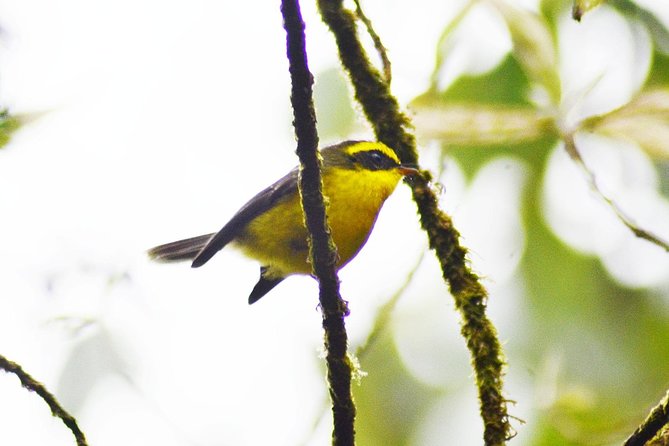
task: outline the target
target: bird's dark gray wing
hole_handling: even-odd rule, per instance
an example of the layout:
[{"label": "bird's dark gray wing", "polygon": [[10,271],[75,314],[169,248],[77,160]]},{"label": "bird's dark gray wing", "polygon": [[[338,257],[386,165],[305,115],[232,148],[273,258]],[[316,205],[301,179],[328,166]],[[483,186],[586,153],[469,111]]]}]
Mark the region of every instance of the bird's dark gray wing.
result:
[{"label": "bird's dark gray wing", "polygon": [[193,260],[192,267],[199,267],[204,264],[220,250],[238,236],[251,221],[258,216],[273,207],[279,201],[297,192],[297,186],[298,170],[295,168],[285,176],[259,193],[246,203],[230,220],[223,228],[210,239]]}]

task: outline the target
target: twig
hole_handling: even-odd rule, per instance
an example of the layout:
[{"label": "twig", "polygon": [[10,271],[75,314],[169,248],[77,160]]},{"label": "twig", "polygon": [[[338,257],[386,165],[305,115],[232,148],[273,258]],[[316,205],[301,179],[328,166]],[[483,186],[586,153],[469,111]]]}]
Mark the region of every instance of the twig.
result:
[{"label": "twig", "polygon": [[[503,370],[504,364],[502,350],[494,327],[485,314],[487,293],[475,274],[470,269],[466,261],[467,250],[459,244],[459,233],[453,226],[451,219],[437,207],[437,198],[429,184],[429,175],[425,171],[422,176],[417,176],[410,182],[421,219],[421,225],[427,233],[430,247],[435,250],[441,266],[444,278],[448,283],[462,318],[462,332],[470,352],[479,393],[481,415],[484,425],[484,438],[486,445],[501,445],[510,437],[512,430],[507,412],[506,401],[502,394]],[[343,7],[342,0],[318,0],[318,6],[323,19],[334,34],[339,50],[339,56],[353,83],[356,98],[360,103],[368,120],[373,126],[377,139],[394,148],[403,163],[417,163],[417,157],[415,137],[408,130],[411,126],[409,120],[400,110],[399,105],[378,71],[370,63],[356,33],[354,14]]]},{"label": "twig", "polygon": [[445,57],[449,52],[444,47],[453,33],[467,16],[471,10],[478,2],[478,0],[469,0],[457,13],[446,26],[442,32],[439,38],[436,46],[437,48],[435,55],[435,66],[430,78],[430,90],[434,90],[436,92],[439,82],[439,76],[442,70]]},{"label": "twig", "polygon": [[[357,347],[355,354],[357,358],[364,357],[374,344],[379,336],[389,324],[393,313],[400,299],[404,294],[407,289],[412,283],[415,275],[418,271],[423,262],[426,257],[427,250],[423,249],[415,264],[409,271],[404,281],[391,297],[377,312],[372,329],[368,334],[366,339]],[[437,173],[437,178],[441,178],[444,171],[444,164],[442,155],[439,169]]]},{"label": "twig", "polygon": [[[379,337],[389,325],[392,314],[400,299],[408,287],[413,281],[415,274],[425,258],[426,250],[423,250],[416,263],[409,271],[405,280],[390,298],[387,302],[382,305],[376,313],[373,326],[366,338],[356,349],[355,356],[359,361],[364,358],[371,349]],[[310,429],[305,435],[303,440],[297,444],[304,445],[310,444],[319,424],[327,409],[327,403],[324,397],[321,406],[321,410],[314,418]]]},{"label": "twig", "polygon": [[663,426],[666,426],[669,422],[669,390],[656,407],[653,408],[648,416],[644,421],[625,442],[623,446],[643,446],[657,434]]},{"label": "twig", "polygon": [[11,361],[0,355],[0,369],[13,374],[18,377],[23,387],[30,391],[34,392],[42,398],[47,404],[51,410],[53,416],[60,418],[67,428],[71,431],[74,436],[78,446],[88,446],[84,434],[79,428],[75,418],[68,413],[60,404],[56,399],[54,395],[49,392],[44,385],[35,379],[23,370],[21,366]]},{"label": "twig", "polygon": [[384,78],[388,85],[391,85],[392,75],[391,62],[387,54],[387,50],[384,46],[378,35],[374,29],[372,23],[364,13],[361,7],[359,0],[355,0],[356,10],[356,14],[366,27],[368,33],[374,44],[376,50],[381,60],[383,68]]},{"label": "twig", "polygon": [[635,236],[645,240],[658,246],[669,252],[669,243],[651,232],[639,227],[622,211],[615,201],[604,194],[599,187],[593,173],[586,165],[577,147],[573,133],[568,133],[562,136],[565,144],[565,149],[571,158],[581,169],[585,176],[591,189],[603,200],[608,204],[618,218],[626,227],[632,231]]},{"label": "twig", "polygon": [[408,273],[404,282],[395,292],[391,297],[378,311],[374,321],[374,324],[366,339],[357,347],[355,354],[357,358],[361,358],[366,355],[379,337],[387,327],[391,321],[391,317],[400,299],[404,294],[409,285],[413,282],[413,279],[420,266],[425,258],[426,250],[423,250],[421,253],[414,266]]},{"label": "twig", "polygon": [[319,298],[323,316],[328,383],[331,398],[334,425],[333,432],[333,445],[353,445],[355,433],[354,429],[355,409],[351,392],[352,365],[347,354],[347,334],[345,328],[345,317],[348,313],[347,305],[342,299],[339,292],[339,281],[335,268],[337,255],[335,246],[330,236],[322,191],[321,162],[317,152],[318,138],[312,92],[313,78],[308,68],[303,23],[298,0],[282,0],[281,8],[287,35],[287,50],[292,84],[291,99],[294,115],[294,123],[297,140],[297,152],[301,164],[299,182],[301,201],[305,216],[305,222],[309,235],[310,256],[314,273],[318,279],[320,289]]}]

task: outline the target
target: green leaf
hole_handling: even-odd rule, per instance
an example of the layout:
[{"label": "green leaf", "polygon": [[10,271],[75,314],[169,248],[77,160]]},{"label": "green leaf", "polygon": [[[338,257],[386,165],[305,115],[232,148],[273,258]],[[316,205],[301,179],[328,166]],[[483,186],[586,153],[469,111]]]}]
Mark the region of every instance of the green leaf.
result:
[{"label": "green leaf", "polygon": [[0,110],[0,148],[4,147],[9,141],[13,132],[19,128],[21,124],[21,120],[13,116],[9,115],[8,110]]},{"label": "green leaf", "polygon": [[[516,59],[510,53],[494,70],[480,75],[469,75],[461,77],[451,84],[447,90],[438,95],[438,99],[445,103],[464,102],[471,102],[483,104],[516,105],[533,106],[529,100],[530,84],[528,77]],[[416,102],[420,102],[421,98],[417,98]]]},{"label": "green leaf", "polygon": [[539,7],[541,15],[548,24],[554,36],[557,34],[557,23],[559,19],[563,14],[567,10],[569,3],[562,0],[541,0]]},{"label": "green leaf", "polygon": [[627,140],[637,145],[652,157],[658,159],[669,160],[669,88],[651,90],[643,92],[626,105],[607,114],[588,119],[581,124],[583,129],[595,132],[616,138]]},{"label": "green leaf", "polygon": [[467,146],[513,145],[530,142],[541,138],[548,132],[553,132],[555,127],[553,117],[542,115],[535,109],[530,107],[487,105],[481,105],[473,103],[462,103],[449,105],[423,106],[414,105],[414,122],[418,136],[422,138],[439,140],[448,145]]},{"label": "green leaf", "polygon": [[468,0],[465,4],[458,12],[452,20],[447,24],[439,38],[436,48],[435,62],[435,66],[431,76],[431,85],[430,89],[435,90],[437,89],[439,73],[441,72],[444,63],[449,57],[453,48],[451,37],[460,24],[466,17],[469,13],[471,9],[477,2],[474,0]]},{"label": "green leaf", "polygon": [[646,87],[669,87],[669,54],[662,53],[656,50],[653,55],[653,62],[646,83]]},{"label": "green leaf", "polygon": [[641,21],[646,27],[650,33],[657,50],[669,56],[669,31],[665,25],[651,12],[643,8],[636,3],[629,0],[610,0],[610,4],[625,16]]},{"label": "green leaf", "polygon": [[547,94],[550,100],[550,104],[555,105],[559,103],[561,95],[561,85],[557,69],[557,53],[551,30],[547,21],[536,13],[510,5],[506,0],[495,0],[490,2],[501,14],[509,30],[512,39],[513,47],[512,52],[532,83],[542,88]]},{"label": "green leaf", "polygon": [[464,76],[455,81],[446,91],[439,93],[430,90],[414,100],[409,107],[415,112],[414,122],[419,139],[438,139],[448,153],[458,159],[468,176],[472,176],[480,167],[494,157],[502,155],[518,156],[539,170],[543,167],[547,153],[558,139],[553,116],[542,114],[527,98],[530,87],[528,78],[515,58],[510,53],[495,69],[485,74]]},{"label": "green leaf", "polygon": [[572,16],[575,20],[580,21],[584,14],[595,8],[601,4],[605,0],[574,0],[572,11]]}]

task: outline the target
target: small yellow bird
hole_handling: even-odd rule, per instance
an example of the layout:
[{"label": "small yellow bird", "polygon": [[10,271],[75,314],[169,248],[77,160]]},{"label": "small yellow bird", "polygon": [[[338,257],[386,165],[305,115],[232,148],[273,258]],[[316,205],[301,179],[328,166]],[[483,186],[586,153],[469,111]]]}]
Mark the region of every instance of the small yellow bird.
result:
[{"label": "small yellow bird", "polygon": [[[298,168],[294,168],[285,176],[259,193],[243,206],[219,232],[199,236],[154,247],[147,252],[152,259],[166,262],[192,260],[192,267],[200,267],[229,243],[241,249],[244,254],[261,262],[260,278],[249,296],[249,304],[254,303],[291,274],[311,274],[312,269],[308,259],[308,245],[298,189]],[[383,204],[393,191],[402,177],[419,173],[415,168],[401,164],[393,150],[379,142],[357,141],[347,141],[321,150],[323,162],[322,177],[324,194],[327,198],[327,213],[333,239],[338,249],[337,270],[347,264],[359,251],[366,242]]]}]

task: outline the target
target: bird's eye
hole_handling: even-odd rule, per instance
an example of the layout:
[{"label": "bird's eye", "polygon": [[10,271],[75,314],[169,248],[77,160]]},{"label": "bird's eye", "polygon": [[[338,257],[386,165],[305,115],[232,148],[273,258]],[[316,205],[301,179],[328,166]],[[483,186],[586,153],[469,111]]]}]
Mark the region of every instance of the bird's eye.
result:
[{"label": "bird's eye", "polygon": [[382,163],[384,159],[382,155],[380,153],[376,152],[370,152],[369,157],[372,163],[373,164],[378,167],[381,167]]},{"label": "bird's eye", "polygon": [[368,170],[383,170],[391,168],[396,164],[393,160],[383,153],[377,150],[372,150],[368,151],[362,151],[348,156],[354,163],[359,165]]}]

